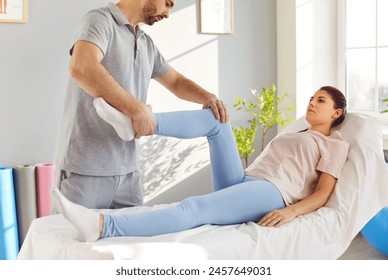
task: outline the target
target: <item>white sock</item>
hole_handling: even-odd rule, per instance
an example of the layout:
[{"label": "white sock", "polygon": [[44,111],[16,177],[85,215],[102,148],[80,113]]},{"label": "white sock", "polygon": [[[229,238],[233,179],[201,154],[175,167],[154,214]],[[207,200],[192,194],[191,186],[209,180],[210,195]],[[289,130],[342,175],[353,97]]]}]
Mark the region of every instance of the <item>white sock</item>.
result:
[{"label": "white sock", "polygon": [[126,115],[110,105],[102,98],[100,96],[99,98],[95,98],[93,102],[96,109],[97,113],[101,118],[107,122],[113,127],[120,138],[126,141],[133,140],[135,136],[135,132],[133,128],[131,118]]},{"label": "white sock", "polygon": [[100,217],[99,213],[93,211],[80,205],[71,202],[64,197],[57,188],[54,188],[53,193],[52,191],[53,204],[56,210],[60,213],[78,230],[79,236],[81,241],[94,241],[98,240],[100,236],[99,229],[100,221]]}]

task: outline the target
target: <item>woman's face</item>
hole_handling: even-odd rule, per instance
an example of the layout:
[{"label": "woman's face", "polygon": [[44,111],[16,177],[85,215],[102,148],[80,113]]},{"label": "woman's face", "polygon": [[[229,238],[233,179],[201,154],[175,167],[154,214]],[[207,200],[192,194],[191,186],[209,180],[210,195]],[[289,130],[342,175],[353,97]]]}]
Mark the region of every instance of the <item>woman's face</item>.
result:
[{"label": "woman's face", "polygon": [[306,113],[306,119],[310,125],[319,125],[332,124],[342,113],[342,109],[334,109],[334,102],[330,94],[323,90],[318,90],[310,99],[309,105],[308,105]]}]

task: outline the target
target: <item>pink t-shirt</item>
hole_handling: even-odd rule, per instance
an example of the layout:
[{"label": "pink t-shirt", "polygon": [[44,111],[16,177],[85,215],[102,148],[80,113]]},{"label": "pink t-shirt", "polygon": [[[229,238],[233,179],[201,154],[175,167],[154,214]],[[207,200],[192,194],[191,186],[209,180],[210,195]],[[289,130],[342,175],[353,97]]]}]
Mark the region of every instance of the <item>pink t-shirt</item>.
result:
[{"label": "pink t-shirt", "polygon": [[347,159],[349,144],[343,139],[338,131],[334,131],[331,135],[327,136],[319,132],[311,130],[297,133],[288,133],[275,138],[269,145],[245,171],[246,175],[252,176],[270,181],[278,188],[282,195],[286,205],[290,205],[299,201],[314,192],[321,172],[327,173],[336,178],[338,178],[343,167]]}]

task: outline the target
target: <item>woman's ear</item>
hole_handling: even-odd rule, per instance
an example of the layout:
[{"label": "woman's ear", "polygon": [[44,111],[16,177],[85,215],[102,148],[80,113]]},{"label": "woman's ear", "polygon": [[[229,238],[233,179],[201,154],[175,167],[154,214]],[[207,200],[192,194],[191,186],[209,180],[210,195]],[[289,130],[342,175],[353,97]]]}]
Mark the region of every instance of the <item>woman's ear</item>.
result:
[{"label": "woman's ear", "polygon": [[336,109],[333,115],[333,118],[336,119],[338,118],[343,114],[343,110],[339,108],[337,109]]}]

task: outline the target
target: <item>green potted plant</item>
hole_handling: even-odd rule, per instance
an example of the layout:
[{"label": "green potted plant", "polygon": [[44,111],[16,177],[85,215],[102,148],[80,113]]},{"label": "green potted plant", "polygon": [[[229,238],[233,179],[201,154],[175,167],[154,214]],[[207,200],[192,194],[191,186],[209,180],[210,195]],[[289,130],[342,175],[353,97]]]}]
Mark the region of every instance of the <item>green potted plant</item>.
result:
[{"label": "green potted plant", "polygon": [[262,136],[262,139],[260,148],[260,152],[264,149],[265,139],[266,135],[270,128],[278,124],[283,126],[295,120],[292,118],[286,117],[284,113],[279,111],[282,109],[294,110],[293,106],[289,105],[284,108],[280,108],[279,105],[289,94],[285,93],[279,96],[276,95],[276,86],[274,85],[268,88],[262,88],[262,92],[259,92],[255,89],[251,90],[252,95],[255,97],[253,101],[248,102],[243,99],[237,97],[233,97],[236,103],[232,106],[238,110],[242,110],[250,113],[253,117],[248,122],[250,127],[234,127],[233,130],[240,156],[245,162],[246,167],[248,164],[248,158],[252,155],[255,150],[255,143],[256,134],[259,128]]},{"label": "green potted plant", "polygon": [[[384,99],[381,101],[387,104],[385,105],[388,105],[388,98]],[[385,110],[380,111],[380,113],[387,113],[388,111],[388,109],[383,109]]]}]

